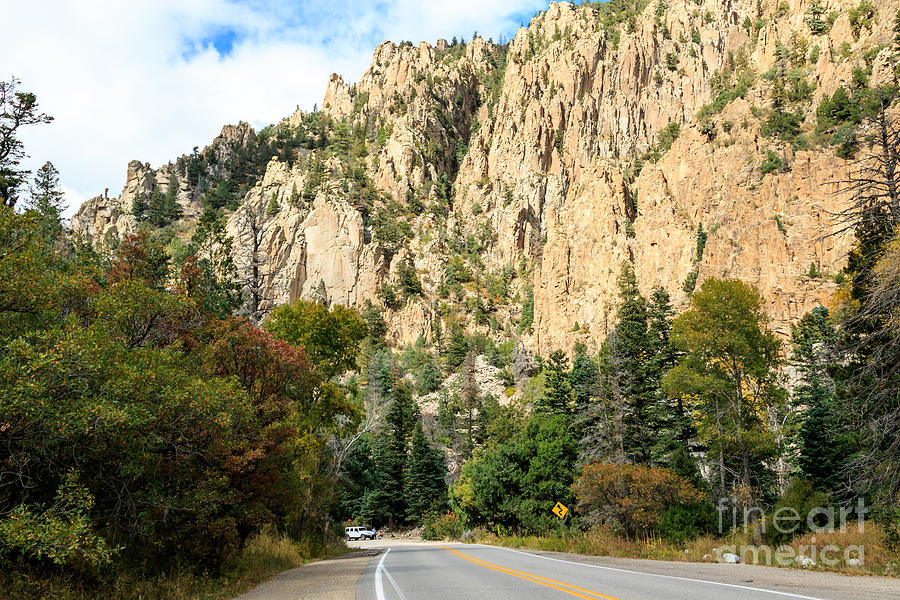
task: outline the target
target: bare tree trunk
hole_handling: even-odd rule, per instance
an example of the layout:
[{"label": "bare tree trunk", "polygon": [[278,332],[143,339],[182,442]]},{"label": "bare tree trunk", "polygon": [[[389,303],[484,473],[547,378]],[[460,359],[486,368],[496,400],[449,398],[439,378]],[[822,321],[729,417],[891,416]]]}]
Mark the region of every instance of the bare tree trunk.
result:
[{"label": "bare tree trunk", "polygon": [[272,274],[269,268],[269,257],[263,252],[265,211],[263,203],[254,206],[244,204],[238,251],[243,263],[244,275],[242,282],[245,295],[245,303],[242,311],[252,323],[259,324],[268,310],[266,303],[270,300],[268,287]]}]

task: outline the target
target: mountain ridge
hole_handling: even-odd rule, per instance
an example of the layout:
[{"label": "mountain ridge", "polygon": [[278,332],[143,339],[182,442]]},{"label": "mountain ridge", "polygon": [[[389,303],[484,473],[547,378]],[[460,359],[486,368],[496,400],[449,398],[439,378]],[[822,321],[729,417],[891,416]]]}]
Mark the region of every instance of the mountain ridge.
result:
[{"label": "mountain ridge", "polygon": [[[220,210],[233,241],[239,272],[248,270],[246,218],[253,211],[262,218],[261,253],[267,257],[263,283],[266,307],[312,296],[363,309],[369,300],[383,309],[390,338],[398,345],[445,335],[457,325],[499,339],[516,338],[539,354],[581,343],[595,352],[614,321],[621,262],[633,262],[643,294],[660,285],[683,309],[693,288],[709,277],[737,277],[760,288],[775,332],[787,336],[793,323],[838,290],[835,280],[853,240],[832,222],[845,201],[836,182],[847,177],[849,161],[836,155],[832,128],[820,131],[820,106],[839,89],[852,87],[860,69],[871,86],[895,80],[896,53],[890,45],[897,2],[879,3],[877,16],[857,28],[847,15],[855,1],[616,2],[607,7],[553,2],[503,47],[478,38],[463,44],[380,44],[371,66],[354,85],[333,74],[318,113],[297,113],[258,133],[247,125],[227,126],[211,146],[156,169],[133,160],[122,195],[90,199],[72,219],[71,231],[96,243],[137,231],[148,218],[131,209],[176,184],[180,218],[168,225],[171,238],[187,243],[205,211]],[[773,114],[798,115],[797,133],[769,132]],[[816,6],[837,16],[823,32],[810,9]],[[773,103],[779,84],[786,89],[784,109]]]}]

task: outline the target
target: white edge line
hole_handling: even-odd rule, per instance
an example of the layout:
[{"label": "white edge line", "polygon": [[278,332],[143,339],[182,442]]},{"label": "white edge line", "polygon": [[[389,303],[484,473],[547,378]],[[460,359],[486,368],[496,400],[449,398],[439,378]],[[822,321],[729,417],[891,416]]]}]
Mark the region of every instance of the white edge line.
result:
[{"label": "white edge line", "polygon": [[400,600],[407,600],[407,599],[400,589],[396,582],[392,576],[389,572],[386,567],[382,569],[393,587],[397,594]]},{"label": "white edge line", "polygon": [[391,548],[387,548],[380,560],[377,566],[375,574],[375,591],[377,600],[385,600],[383,585],[382,571],[386,572],[383,566],[384,561]]},{"label": "white edge line", "polygon": [[487,547],[496,548],[515,553],[557,562],[606,570],[622,572],[655,577],[665,578],[720,586],[747,590],[809,600],[824,600],[820,598],[761,588],[696,579],[677,576],[649,573],[586,563],[582,563],[533,554],[505,547],[488,545]]}]

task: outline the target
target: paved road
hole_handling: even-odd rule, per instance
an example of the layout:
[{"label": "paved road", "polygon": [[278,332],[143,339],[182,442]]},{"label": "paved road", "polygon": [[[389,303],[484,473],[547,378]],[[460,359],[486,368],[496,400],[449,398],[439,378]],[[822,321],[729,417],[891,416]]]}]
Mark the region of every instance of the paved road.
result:
[{"label": "paved road", "polygon": [[652,561],[634,561],[638,570],[568,560],[557,555],[549,556],[489,546],[460,544],[432,545],[395,544],[388,544],[380,554],[372,559],[357,584],[356,600],[434,600],[507,599],[524,600],[581,598],[591,600],[786,600],[794,599],[848,600],[900,598],[900,581],[881,578],[864,578],[740,565],[702,565],[718,571],[701,578],[706,572],[695,568],[689,563],[656,563]]}]

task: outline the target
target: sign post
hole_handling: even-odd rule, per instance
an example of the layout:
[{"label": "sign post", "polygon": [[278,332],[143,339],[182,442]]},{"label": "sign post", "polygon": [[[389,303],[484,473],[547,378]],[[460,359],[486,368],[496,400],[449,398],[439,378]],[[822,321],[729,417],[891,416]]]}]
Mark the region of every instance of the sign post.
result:
[{"label": "sign post", "polygon": [[560,524],[562,529],[564,541],[567,541],[567,533],[565,525],[565,518],[567,514],[569,509],[564,505],[560,502],[557,502],[552,511],[559,519]]}]

